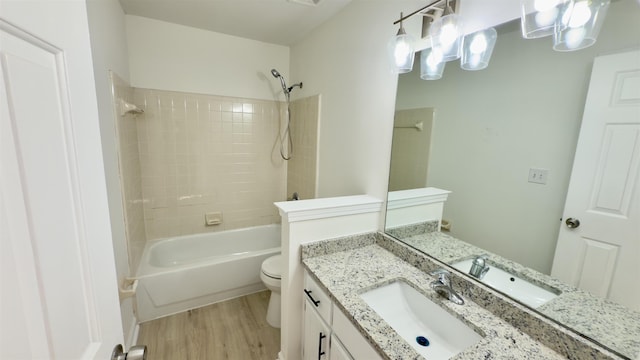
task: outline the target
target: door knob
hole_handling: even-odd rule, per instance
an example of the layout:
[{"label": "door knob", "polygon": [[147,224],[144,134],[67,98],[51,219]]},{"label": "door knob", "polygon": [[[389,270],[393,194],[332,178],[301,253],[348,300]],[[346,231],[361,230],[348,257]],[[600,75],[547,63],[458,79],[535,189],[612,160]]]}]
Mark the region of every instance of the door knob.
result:
[{"label": "door knob", "polygon": [[128,352],[124,352],[122,345],[118,344],[114,347],[112,354],[111,360],[146,360],[147,354],[147,347],[143,345],[139,345],[131,347]]},{"label": "door knob", "polygon": [[571,229],[572,229],[576,228],[580,226],[580,221],[577,219],[571,218],[567,218],[565,222],[566,225]]}]

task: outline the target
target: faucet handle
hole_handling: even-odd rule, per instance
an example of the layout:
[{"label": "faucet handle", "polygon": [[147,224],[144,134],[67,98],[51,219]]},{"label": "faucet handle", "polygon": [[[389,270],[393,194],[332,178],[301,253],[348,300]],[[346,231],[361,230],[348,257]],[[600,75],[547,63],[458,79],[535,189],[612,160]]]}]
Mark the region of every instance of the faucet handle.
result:
[{"label": "faucet handle", "polygon": [[450,272],[447,270],[443,268],[439,268],[435,270],[429,273],[433,276],[438,275],[450,275]]},{"label": "faucet handle", "polygon": [[449,280],[450,273],[447,269],[440,268],[430,272],[430,275],[434,276],[438,276],[438,281],[448,286],[450,283],[450,278]]},{"label": "faucet handle", "polygon": [[475,257],[473,261],[470,269],[469,274],[481,280],[486,274],[490,268],[487,263],[488,263],[488,254],[484,254]]}]

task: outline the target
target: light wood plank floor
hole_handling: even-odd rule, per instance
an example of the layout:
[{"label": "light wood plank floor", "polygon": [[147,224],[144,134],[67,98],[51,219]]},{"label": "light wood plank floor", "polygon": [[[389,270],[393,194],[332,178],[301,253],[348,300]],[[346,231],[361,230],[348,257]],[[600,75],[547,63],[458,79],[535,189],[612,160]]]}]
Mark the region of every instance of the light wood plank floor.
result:
[{"label": "light wood plank floor", "polygon": [[221,360],[225,359],[238,360],[275,360],[280,349],[280,330],[268,325],[265,318],[269,299],[269,290],[249,295],[141,324],[138,343],[148,345],[148,360]]}]

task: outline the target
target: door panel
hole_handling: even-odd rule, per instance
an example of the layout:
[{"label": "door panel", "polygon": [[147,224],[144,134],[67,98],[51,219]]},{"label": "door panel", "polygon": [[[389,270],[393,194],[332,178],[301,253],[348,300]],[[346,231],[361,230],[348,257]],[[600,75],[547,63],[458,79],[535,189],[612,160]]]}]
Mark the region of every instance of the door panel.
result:
[{"label": "door panel", "polygon": [[[77,79],[91,75],[67,66],[66,59],[78,57],[76,49],[66,50],[63,39],[73,36],[63,31],[49,33],[44,36],[57,39],[62,48],[31,34],[38,33],[37,29],[20,28],[0,18],[0,172],[2,275],[0,294],[0,312],[3,326],[0,335],[0,358],[41,359],[83,359],[108,358],[114,345],[122,336],[114,266],[97,268],[96,264],[106,261],[114,264],[108,222],[95,222],[96,218],[108,218],[108,207],[86,211],[96,203],[106,203],[103,173],[86,172],[85,163],[100,164],[102,159],[92,148],[100,146],[99,141],[78,146],[78,138],[96,138],[98,126],[97,107],[93,109],[93,117],[81,117],[77,109],[87,105],[73,100],[70,94],[79,92],[95,102],[95,89],[90,82],[78,87]],[[44,11],[30,14],[42,21],[72,21]],[[83,125],[94,121],[93,132]],[[91,193],[83,193],[82,188],[98,189]],[[78,1],[61,6],[78,6]]]},{"label": "door panel", "polygon": [[622,304],[636,310],[640,310],[640,284],[637,280],[640,275],[640,192],[640,50],[599,57],[595,60],[591,79],[564,211],[564,219],[575,218],[580,219],[580,226],[571,229],[562,222],[552,270],[552,275],[571,284]]}]

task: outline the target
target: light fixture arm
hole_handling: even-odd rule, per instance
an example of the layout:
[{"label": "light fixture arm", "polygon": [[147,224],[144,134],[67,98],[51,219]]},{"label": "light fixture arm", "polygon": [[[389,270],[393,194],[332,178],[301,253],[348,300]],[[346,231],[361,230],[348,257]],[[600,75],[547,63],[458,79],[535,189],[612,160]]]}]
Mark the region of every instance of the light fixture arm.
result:
[{"label": "light fixture arm", "polygon": [[445,9],[443,15],[444,16],[449,15],[454,13],[454,12],[449,3],[449,0],[446,0],[446,4]]},{"label": "light fixture arm", "polygon": [[402,20],[403,18],[403,14],[401,11],[400,16],[400,24],[399,29],[397,33],[397,36],[404,35],[406,34],[406,32],[403,26]]},{"label": "light fixture arm", "polygon": [[[395,25],[402,22],[403,21],[408,19],[417,14],[435,6],[441,3],[446,0],[436,0],[429,4],[413,12],[406,16],[402,16],[402,12],[400,19],[397,20],[393,22],[393,25]],[[447,0],[446,1],[446,6],[449,7],[449,1]]]}]

